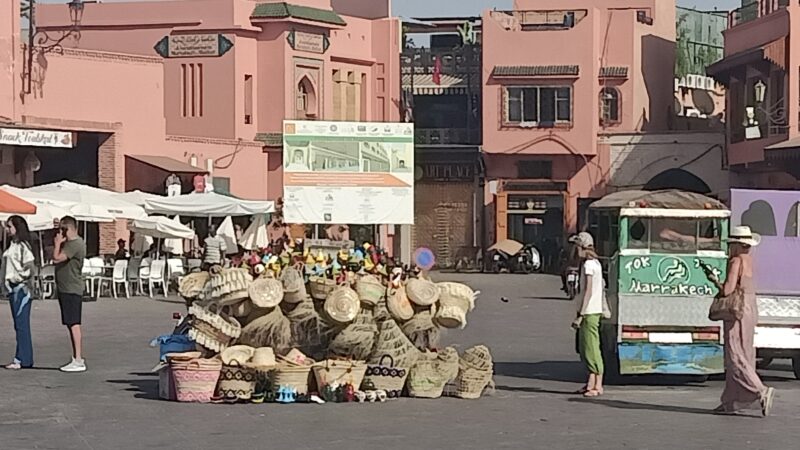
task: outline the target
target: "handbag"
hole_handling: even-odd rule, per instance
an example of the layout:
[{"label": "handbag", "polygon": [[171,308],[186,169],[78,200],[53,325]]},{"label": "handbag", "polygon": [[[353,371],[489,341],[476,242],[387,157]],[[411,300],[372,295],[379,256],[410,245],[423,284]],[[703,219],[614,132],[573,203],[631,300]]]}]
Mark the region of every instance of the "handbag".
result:
[{"label": "handbag", "polygon": [[743,317],[744,311],[744,292],[741,286],[741,276],[743,268],[740,266],[736,288],[732,294],[728,296],[722,296],[722,289],[713,301],[710,307],[708,316],[711,321],[730,321],[739,320]]}]

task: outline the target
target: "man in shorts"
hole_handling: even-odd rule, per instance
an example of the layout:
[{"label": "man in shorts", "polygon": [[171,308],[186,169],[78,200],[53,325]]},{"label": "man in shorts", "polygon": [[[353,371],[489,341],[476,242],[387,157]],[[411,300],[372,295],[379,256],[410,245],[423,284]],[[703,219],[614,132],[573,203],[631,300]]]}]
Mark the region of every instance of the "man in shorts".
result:
[{"label": "man in shorts", "polygon": [[73,351],[72,361],[59,369],[63,372],[83,372],[87,370],[82,354],[82,341],[81,328],[82,300],[85,287],[82,272],[86,251],[86,244],[77,232],[77,223],[74,218],[69,216],[61,219],[60,228],[54,239],[54,252],[53,259],[56,266],[55,278],[61,312],[62,322],[69,330]]}]

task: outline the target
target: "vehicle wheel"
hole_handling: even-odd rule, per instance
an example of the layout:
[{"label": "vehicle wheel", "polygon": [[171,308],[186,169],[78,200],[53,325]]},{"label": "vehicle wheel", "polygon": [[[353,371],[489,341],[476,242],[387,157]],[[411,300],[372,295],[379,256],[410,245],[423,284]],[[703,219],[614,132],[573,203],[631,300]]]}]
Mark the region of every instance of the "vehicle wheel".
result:
[{"label": "vehicle wheel", "polygon": [[577,294],[577,293],[573,286],[569,285],[567,288],[567,290],[568,296],[570,300],[574,300]]},{"label": "vehicle wheel", "polygon": [[769,368],[773,361],[773,358],[759,358],[757,361],[757,369],[761,370],[765,370]]},{"label": "vehicle wheel", "polygon": [[493,263],[492,266],[492,272],[495,274],[499,274],[500,272],[500,267],[498,263]]},{"label": "vehicle wheel", "polygon": [[800,356],[795,356],[792,360],[793,371],[797,379],[800,380]]}]

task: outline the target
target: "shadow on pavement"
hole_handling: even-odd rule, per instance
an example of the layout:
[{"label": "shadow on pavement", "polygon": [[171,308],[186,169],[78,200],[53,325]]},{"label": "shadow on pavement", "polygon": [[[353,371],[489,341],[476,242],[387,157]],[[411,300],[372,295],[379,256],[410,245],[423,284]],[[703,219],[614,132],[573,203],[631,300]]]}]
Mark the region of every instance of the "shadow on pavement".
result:
[{"label": "shadow on pavement", "polygon": [[140,399],[159,400],[159,381],[157,375],[150,373],[130,373],[129,375],[141,377],[139,379],[119,380],[108,380],[107,382],[111,384],[122,385],[130,385],[125,391],[135,393],[134,397]]},{"label": "shadow on pavement", "polygon": [[578,361],[544,361],[533,363],[495,363],[494,368],[496,376],[505,376],[509,377],[553,381],[572,382],[579,383],[585,381],[585,370],[582,364]]},{"label": "shadow on pavement", "polygon": [[551,394],[558,395],[576,395],[575,392],[567,390],[553,390],[545,389],[534,387],[517,387],[503,386],[499,385],[495,387],[499,391],[515,392],[530,393]]},{"label": "shadow on pavement", "polygon": [[[633,402],[615,400],[576,398],[568,399],[569,402],[595,404],[612,408],[631,410],[646,410],[662,412],[671,412],[688,414],[709,415],[718,415],[711,410],[699,408],[675,406],[673,405],[661,405]],[[737,415],[734,417],[760,418],[760,416],[752,415]]]},{"label": "shadow on pavement", "polygon": [[538,297],[530,296],[522,297],[521,300],[534,300],[553,301],[557,301],[570,302],[574,301],[570,299],[565,295],[566,296],[556,297]]}]

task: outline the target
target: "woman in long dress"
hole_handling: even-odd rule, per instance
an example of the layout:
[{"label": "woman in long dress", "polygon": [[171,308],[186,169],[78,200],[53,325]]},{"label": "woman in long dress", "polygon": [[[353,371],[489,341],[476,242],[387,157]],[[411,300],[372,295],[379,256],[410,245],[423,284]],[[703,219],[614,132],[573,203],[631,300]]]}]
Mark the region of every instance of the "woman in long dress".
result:
[{"label": "woman in long dress", "polygon": [[774,397],[775,390],[763,384],[756,371],[756,351],[754,345],[754,334],[758,319],[758,312],[753,277],[753,261],[750,254],[751,248],[760,244],[760,236],[751,232],[750,227],[734,227],[731,231],[729,240],[730,250],[727,278],[724,284],[717,279],[712,279],[720,290],[720,296],[731,296],[740,286],[744,294],[744,311],[741,320],[724,321],[724,356],[726,375],[725,387],[721,399],[721,405],[714,410],[718,413],[730,414],[759,405],[765,418],[770,414]]}]

